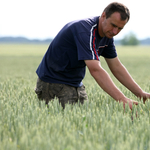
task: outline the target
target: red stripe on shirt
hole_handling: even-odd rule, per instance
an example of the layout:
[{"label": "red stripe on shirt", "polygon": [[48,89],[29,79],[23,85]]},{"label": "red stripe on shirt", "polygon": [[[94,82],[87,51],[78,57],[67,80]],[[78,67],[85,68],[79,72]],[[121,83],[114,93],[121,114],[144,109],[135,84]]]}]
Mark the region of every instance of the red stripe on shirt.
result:
[{"label": "red stripe on shirt", "polygon": [[96,41],[95,33],[97,29],[94,29],[93,34],[93,38],[94,36],[93,41],[93,49],[96,56],[96,59],[99,60],[96,50],[95,45],[95,39]]}]

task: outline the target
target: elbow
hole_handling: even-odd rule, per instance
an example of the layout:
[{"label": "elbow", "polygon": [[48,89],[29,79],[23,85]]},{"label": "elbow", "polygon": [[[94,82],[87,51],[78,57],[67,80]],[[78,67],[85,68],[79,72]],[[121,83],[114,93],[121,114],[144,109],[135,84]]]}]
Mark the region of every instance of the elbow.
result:
[{"label": "elbow", "polygon": [[103,68],[98,68],[100,69],[90,69],[89,71],[91,75],[91,76],[95,78],[95,77],[100,76],[101,72],[102,74]]}]

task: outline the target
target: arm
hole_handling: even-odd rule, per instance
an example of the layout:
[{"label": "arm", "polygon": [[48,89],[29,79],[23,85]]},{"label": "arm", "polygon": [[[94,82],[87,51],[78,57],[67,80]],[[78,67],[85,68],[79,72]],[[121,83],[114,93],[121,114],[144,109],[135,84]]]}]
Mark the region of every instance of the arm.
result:
[{"label": "arm", "polygon": [[122,102],[123,102],[125,108],[125,104],[128,103],[129,103],[129,106],[132,110],[132,101],[134,104],[138,104],[137,102],[129,99],[130,98],[125,97],[125,96],[115,85],[111,79],[109,75],[101,66],[100,62],[96,60],[85,60],[85,62],[91,74],[102,89],[106,92],[117,101]]},{"label": "arm", "polygon": [[138,97],[141,98],[143,98],[144,102],[147,98],[150,98],[150,94],[143,91],[140,87],[133,79],[127,70],[122,64],[119,60],[117,56],[116,58],[113,59],[109,59],[105,58],[106,61],[111,71],[116,78],[127,88],[134,94]]}]

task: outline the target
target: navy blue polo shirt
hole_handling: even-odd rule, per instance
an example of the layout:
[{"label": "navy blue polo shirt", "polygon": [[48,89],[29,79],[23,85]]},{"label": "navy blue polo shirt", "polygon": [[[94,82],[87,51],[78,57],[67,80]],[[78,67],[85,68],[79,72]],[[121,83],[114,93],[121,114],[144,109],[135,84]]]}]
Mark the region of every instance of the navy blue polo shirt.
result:
[{"label": "navy blue polo shirt", "polygon": [[101,38],[98,33],[98,27],[99,17],[92,17],[94,18],[89,18],[81,20],[74,21],[69,23],[64,26],[53,40],[50,45],[41,62],[36,72],[40,79],[46,82],[53,83],[57,83],[70,85],[76,87],[82,86],[82,81],[85,75],[86,65],[84,61],[85,60],[99,60],[100,55],[106,58],[115,58],[117,55],[116,50],[114,44],[114,40],[106,37]]}]

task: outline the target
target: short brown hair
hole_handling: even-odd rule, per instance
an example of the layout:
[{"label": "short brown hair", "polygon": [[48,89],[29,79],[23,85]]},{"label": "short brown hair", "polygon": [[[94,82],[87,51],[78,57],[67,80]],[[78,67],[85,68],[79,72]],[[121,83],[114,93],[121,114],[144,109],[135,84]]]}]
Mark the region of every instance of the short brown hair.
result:
[{"label": "short brown hair", "polygon": [[104,11],[106,14],[106,18],[108,18],[115,12],[119,12],[121,16],[121,20],[125,20],[128,19],[129,21],[130,17],[130,12],[128,8],[124,5],[120,3],[116,2],[112,2],[114,3],[110,3],[104,10]]}]

